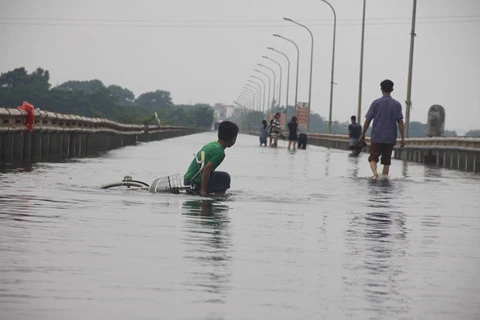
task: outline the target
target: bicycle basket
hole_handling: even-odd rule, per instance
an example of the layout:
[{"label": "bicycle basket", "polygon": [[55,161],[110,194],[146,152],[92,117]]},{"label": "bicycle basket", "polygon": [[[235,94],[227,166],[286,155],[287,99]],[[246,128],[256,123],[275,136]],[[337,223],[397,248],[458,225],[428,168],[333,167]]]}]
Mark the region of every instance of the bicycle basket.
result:
[{"label": "bicycle basket", "polygon": [[163,177],[158,178],[152,182],[149,188],[149,192],[154,193],[170,193],[179,194],[181,189],[182,191],[188,187],[183,186],[181,178],[179,174],[174,174],[176,175],[171,175]]}]

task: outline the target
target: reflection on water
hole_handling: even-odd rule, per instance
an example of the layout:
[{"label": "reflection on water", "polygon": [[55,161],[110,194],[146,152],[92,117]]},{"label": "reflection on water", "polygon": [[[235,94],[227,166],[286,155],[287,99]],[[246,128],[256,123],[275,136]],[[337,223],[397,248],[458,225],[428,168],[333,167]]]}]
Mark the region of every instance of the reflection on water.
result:
[{"label": "reflection on water", "polygon": [[217,303],[225,303],[228,292],[231,273],[230,269],[231,259],[230,253],[232,245],[229,227],[230,221],[228,214],[229,206],[218,200],[208,200],[200,199],[198,200],[190,200],[183,202],[183,214],[189,217],[185,221],[183,242],[187,246],[184,258],[187,264],[198,266],[189,273],[188,278],[184,283],[186,290],[190,290],[207,293],[207,295],[201,294],[199,299],[206,302]]},{"label": "reflection on water", "polygon": [[397,202],[398,200],[397,194],[401,192],[401,183],[388,180],[372,180],[367,182],[367,190],[364,210],[352,214],[352,219],[347,230],[346,239],[351,252],[362,257],[355,259],[353,264],[348,267],[355,271],[362,270],[366,271],[360,279],[346,279],[347,286],[358,286],[358,281],[361,281],[365,297],[369,304],[369,309],[375,311],[379,319],[390,318],[394,315],[404,312],[408,309],[409,297],[400,294],[401,290],[399,284],[404,272],[404,267],[401,261],[408,244],[405,214]]}]

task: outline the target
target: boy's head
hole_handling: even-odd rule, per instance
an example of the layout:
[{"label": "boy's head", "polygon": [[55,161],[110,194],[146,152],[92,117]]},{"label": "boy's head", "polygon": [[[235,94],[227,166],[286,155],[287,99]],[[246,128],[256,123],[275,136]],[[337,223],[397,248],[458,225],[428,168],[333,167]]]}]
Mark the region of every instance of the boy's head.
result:
[{"label": "boy's head", "polygon": [[351,117],[351,122],[356,122],[356,117],[357,116],[353,115]]},{"label": "boy's head", "polygon": [[230,147],[234,145],[238,134],[239,130],[238,126],[234,123],[229,121],[224,121],[220,123],[218,131],[218,139],[224,141],[227,145],[227,147]]},{"label": "boy's head", "polygon": [[387,80],[383,80],[380,84],[382,92],[391,93],[393,90],[394,83],[390,80],[386,79]]}]

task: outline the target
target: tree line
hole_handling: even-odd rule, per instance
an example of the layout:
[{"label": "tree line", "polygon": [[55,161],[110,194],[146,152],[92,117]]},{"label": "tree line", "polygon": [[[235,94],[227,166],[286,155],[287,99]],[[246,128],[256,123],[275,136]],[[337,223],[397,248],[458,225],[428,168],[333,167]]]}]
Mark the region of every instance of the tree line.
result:
[{"label": "tree line", "polygon": [[0,107],[14,107],[22,105],[23,101],[27,101],[37,108],[48,111],[90,117],[100,117],[123,123],[136,124],[146,124],[155,123],[155,111],[163,124],[196,127],[209,129],[213,122],[213,110],[208,104],[182,105],[173,104],[170,92],[161,90],[143,93],[136,98],[131,90],[115,85],[105,86],[100,80],[80,81],[68,81],[52,88],[50,82],[49,71],[38,68],[29,74],[24,67],[0,74]]},{"label": "tree line", "polygon": [[[137,98],[129,89],[114,85],[105,86],[100,80],[79,81],[71,80],[51,88],[49,71],[39,68],[29,74],[24,67],[0,74],[0,107],[16,107],[27,101],[36,107],[48,111],[82,116],[107,118],[117,122],[133,124],[153,124],[155,111],[163,124],[196,127],[210,129],[214,120],[214,113],[212,108],[209,104],[179,105],[174,105],[170,92],[162,90],[142,93]],[[317,133],[328,133],[328,121],[317,113],[311,113],[310,132]],[[409,128],[409,137],[425,137],[427,125],[420,122],[411,121]],[[258,119],[264,117],[253,111],[242,115],[241,119],[232,119],[241,123],[252,123],[254,129]],[[332,134],[347,134],[349,122],[333,122],[332,127]],[[274,111],[286,112],[289,120],[294,113],[294,108],[290,105],[287,109],[277,107]],[[480,130],[468,131],[465,136],[480,137]],[[457,136],[457,132],[445,129],[444,136]]]}]

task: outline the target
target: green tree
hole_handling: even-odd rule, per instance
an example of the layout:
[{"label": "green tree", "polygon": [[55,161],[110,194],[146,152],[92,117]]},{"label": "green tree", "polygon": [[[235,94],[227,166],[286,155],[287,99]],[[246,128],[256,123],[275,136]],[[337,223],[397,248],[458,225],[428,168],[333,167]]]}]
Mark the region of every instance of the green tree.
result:
[{"label": "green tree", "polygon": [[470,137],[480,137],[480,130],[472,130],[468,131],[465,135],[465,136]]},{"label": "green tree", "polygon": [[151,110],[158,109],[158,108],[162,109],[166,109],[173,106],[172,100],[170,96],[170,92],[159,90],[154,91],[156,92],[149,92],[141,94],[135,101],[137,105],[149,108]]},{"label": "green tree", "polygon": [[96,80],[80,81],[68,81],[56,87],[58,90],[75,91],[80,91],[89,94],[97,92],[106,89],[103,83],[99,80],[95,79]]},{"label": "green tree", "polygon": [[41,106],[48,96],[50,87],[49,80],[49,72],[39,68],[30,74],[22,67],[6,73],[2,73],[0,76],[0,101],[3,106],[16,106],[21,105],[24,101],[28,101],[36,106]]},{"label": "green tree", "polygon": [[117,85],[111,85],[107,87],[107,88],[110,93],[111,97],[115,100],[116,105],[121,106],[131,106],[134,104],[135,100],[135,96],[132,91],[129,90],[125,88],[125,89]]}]

